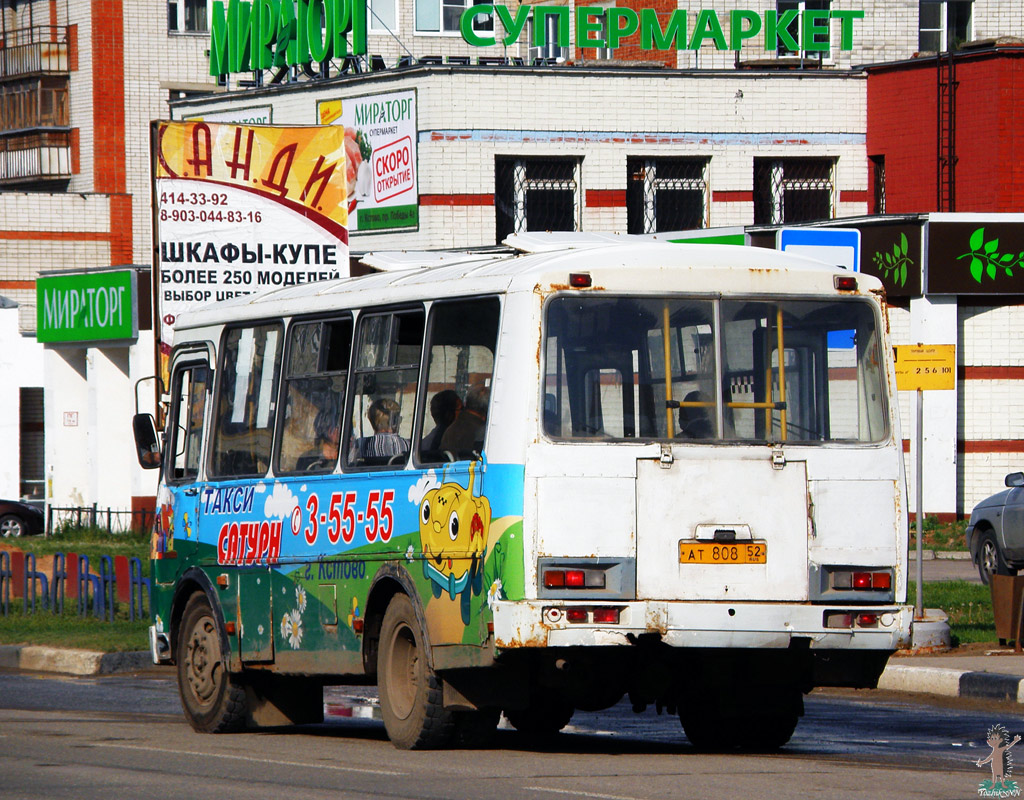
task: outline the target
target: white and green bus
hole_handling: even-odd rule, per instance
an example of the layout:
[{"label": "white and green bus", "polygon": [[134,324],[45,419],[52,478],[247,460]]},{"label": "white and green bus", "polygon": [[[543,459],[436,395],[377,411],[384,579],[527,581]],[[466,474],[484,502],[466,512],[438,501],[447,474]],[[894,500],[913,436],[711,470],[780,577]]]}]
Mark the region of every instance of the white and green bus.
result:
[{"label": "white and green bus", "polygon": [[[892,652],[909,642],[912,608],[906,605],[907,525],[902,447],[882,290],[872,277],[758,248],[573,240],[526,236],[518,243],[531,252],[403,254],[390,260],[412,268],[274,290],[182,314],[176,325],[153,554],[153,660],[176,665],[184,715],[200,732],[321,720],[325,684],[377,684],[387,736],[402,749],[486,741],[503,714],[520,731],[548,735],[566,726],[575,710],[600,710],[628,697],[638,712],[652,705],[678,714],[687,738],[701,748],[778,747],[788,742],[814,686],[873,687]],[[157,447],[144,417],[135,421],[141,457]]]}]

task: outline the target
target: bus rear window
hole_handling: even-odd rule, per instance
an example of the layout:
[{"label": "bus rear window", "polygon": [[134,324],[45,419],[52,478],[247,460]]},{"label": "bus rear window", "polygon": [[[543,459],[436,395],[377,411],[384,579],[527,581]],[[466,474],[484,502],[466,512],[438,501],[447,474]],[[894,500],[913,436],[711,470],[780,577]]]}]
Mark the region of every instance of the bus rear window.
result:
[{"label": "bus rear window", "polygon": [[857,300],[723,300],[698,298],[562,297],[548,304],[544,349],[543,428],[548,437],[568,439],[661,439],[774,442],[879,441],[888,435],[885,385],[876,319],[871,303]]}]

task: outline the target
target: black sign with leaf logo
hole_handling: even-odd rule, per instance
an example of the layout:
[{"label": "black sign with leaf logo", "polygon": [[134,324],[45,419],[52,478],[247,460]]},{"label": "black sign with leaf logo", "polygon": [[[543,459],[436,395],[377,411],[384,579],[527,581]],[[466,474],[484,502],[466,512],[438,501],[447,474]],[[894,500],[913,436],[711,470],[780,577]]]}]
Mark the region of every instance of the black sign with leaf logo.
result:
[{"label": "black sign with leaf logo", "polygon": [[921,224],[865,224],[857,226],[861,233],[861,271],[879,278],[884,284],[887,296],[892,297],[920,296],[922,283],[922,241]]},{"label": "black sign with leaf logo", "polygon": [[928,226],[928,292],[938,294],[980,294],[991,295],[1014,294],[1024,295],[1024,223],[1006,223],[981,220],[976,222],[930,222]]}]

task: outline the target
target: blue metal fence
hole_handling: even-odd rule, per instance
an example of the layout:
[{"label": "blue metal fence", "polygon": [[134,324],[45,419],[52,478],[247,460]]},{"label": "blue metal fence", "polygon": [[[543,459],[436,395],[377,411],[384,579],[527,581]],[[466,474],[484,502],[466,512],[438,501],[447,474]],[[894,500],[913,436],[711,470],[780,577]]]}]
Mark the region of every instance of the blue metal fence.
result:
[{"label": "blue metal fence", "polygon": [[120,564],[122,557],[101,556],[96,569],[87,555],[54,553],[50,575],[37,568],[37,559],[34,553],[0,551],[0,615],[9,616],[13,599],[22,598],[22,613],[36,613],[37,609],[63,615],[66,598],[77,597],[77,616],[92,616],[112,623],[116,617],[119,602],[126,603],[129,621],[148,618],[151,593],[150,579],[143,576],[141,560],[133,557]]}]

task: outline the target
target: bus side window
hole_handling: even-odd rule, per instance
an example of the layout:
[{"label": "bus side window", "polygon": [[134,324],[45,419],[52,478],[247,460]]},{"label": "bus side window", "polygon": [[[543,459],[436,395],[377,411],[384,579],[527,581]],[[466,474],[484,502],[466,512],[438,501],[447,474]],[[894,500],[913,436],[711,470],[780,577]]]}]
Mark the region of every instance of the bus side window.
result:
[{"label": "bus side window", "polygon": [[171,411],[171,440],[166,478],[170,482],[184,482],[193,480],[198,476],[202,441],[206,398],[209,386],[209,367],[205,364],[188,364],[176,371],[173,380],[173,405]]},{"label": "bus side window", "polygon": [[269,466],[273,433],[282,335],[279,323],[228,329],[224,334],[221,351],[221,380],[218,385],[212,447],[211,476],[223,478],[265,475]]},{"label": "bus side window", "polygon": [[436,463],[475,458],[483,451],[500,311],[499,301],[494,298],[435,303],[431,309],[428,372],[426,381],[425,406],[419,440],[418,455],[420,463]]},{"label": "bus side window", "polygon": [[346,465],[350,467],[384,467],[401,468],[408,461],[424,332],[424,313],[421,308],[380,313],[366,312],[359,318],[349,430],[342,432],[347,437],[343,445]]},{"label": "bus side window", "polygon": [[283,397],[283,409],[279,448],[276,456],[275,473],[332,471],[337,464],[349,358],[352,340],[352,319],[344,318],[336,320],[295,323],[289,329]]}]

